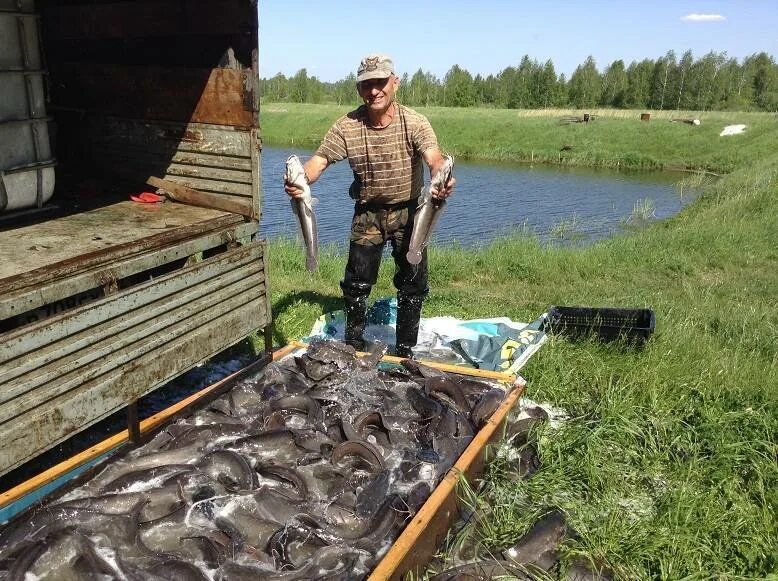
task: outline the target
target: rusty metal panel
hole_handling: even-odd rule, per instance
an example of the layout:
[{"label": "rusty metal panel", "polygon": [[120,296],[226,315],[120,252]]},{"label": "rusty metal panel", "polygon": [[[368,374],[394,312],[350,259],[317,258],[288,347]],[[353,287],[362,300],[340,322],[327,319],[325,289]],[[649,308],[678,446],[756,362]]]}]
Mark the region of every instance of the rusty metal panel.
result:
[{"label": "rusty metal panel", "polygon": [[88,132],[86,138],[100,150],[105,145],[121,146],[131,152],[141,150],[170,155],[179,152],[237,157],[250,160],[250,132],[227,126],[223,127],[194,123],[154,122],[147,120],[106,117],[93,119],[85,129]]},{"label": "rusty metal panel", "polygon": [[51,64],[51,77],[67,79],[67,83],[53,83],[51,99],[60,107],[76,108],[102,115],[211,124],[248,128],[254,125],[255,112],[250,109],[251,97],[247,94],[254,91],[250,69],[242,69],[142,66],[78,62]]},{"label": "rusty metal panel", "polygon": [[258,263],[252,267],[242,268],[237,280],[204,296],[189,300],[117,334],[116,326],[108,325],[93,329],[93,337],[100,339],[92,345],[55,362],[34,370],[4,385],[0,402],[0,424],[9,420],[25,410],[41,405],[58,394],[74,389],[83,383],[110,371],[117,366],[131,361],[147,351],[161,346],[177,334],[194,325],[198,326],[215,313],[238,306],[233,298],[249,291],[260,292],[265,290]]},{"label": "rusty metal panel", "polygon": [[125,0],[111,3],[67,4],[51,7],[46,15],[58,22],[60,26],[52,27],[52,39],[122,39],[141,35],[145,37],[166,37],[176,35],[213,35],[243,33],[249,32],[252,25],[256,26],[255,10],[250,10],[253,3],[248,0],[145,0],[136,1]]},{"label": "rusty metal panel", "polygon": [[[71,276],[76,273],[112,264],[128,257],[167,247],[178,242],[215,235],[229,238],[232,230],[245,223],[243,217],[216,212],[208,212],[198,208],[189,208],[189,215],[195,222],[177,219],[188,215],[180,209],[167,213],[161,209],[148,213],[141,213],[136,204],[121,202],[116,212],[111,211],[106,215],[107,208],[20,228],[0,232],[0,296],[40,283]],[[122,232],[115,229],[122,213],[134,207],[135,224]],[[35,252],[19,253],[25,241],[53,238],[55,243],[35,248]],[[95,230],[107,236],[110,243],[107,247],[102,235],[95,241]],[[167,227],[172,223],[176,228]],[[256,231],[256,223],[252,231]]]},{"label": "rusty metal panel", "polygon": [[[247,264],[252,267],[260,264],[256,249],[245,248],[240,252],[224,253],[216,256],[206,262],[189,266],[171,275],[167,275],[129,289],[119,299],[112,295],[49,319],[0,335],[0,384],[7,390],[12,379],[40,367],[47,361],[59,360],[70,354],[92,345],[98,340],[102,329],[111,329],[115,332],[123,332],[135,325],[161,315],[174,306],[185,303],[215,290],[240,278],[239,268]],[[4,401],[7,395],[4,391],[0,396],[0,402]],[[68,341],[58,342],[62,337]]]},{"label": "rusty metal panel", "polygon": [[[212,276],[197,284],[189,281],[180,297],[170,294],[150,305],[139,306],[126,300],[132,291],[123,292],[104,299],[103,303],[114,302],[127,308],[116,321],[98,320],[87,330],[95,335],[89,344],[84,343],[84,332],[77,338],[82,349],[62,359],[29,355],[42,366],[27,373],[38,378],[33,389],[27,391],[23,381],[12,382],[14,389],[0,406],[0,437],[4,443],[0,453],[0,473],[4,473],[76,432],[96,422],[220,350],[238,341],[251,331],[269,324],[270,316],[264,272],[264,242],[254,242],[247,246],[227,251],[227,260],[221,259],[222,275],[215,276],[220,282],[214,286]],[[161,284],[174,278],[191,276],[192,270],[205,269],[218,260],[218,256],[193,265],[187,272],[177,271],[152,283]],[[70,351],[70,347],[59,347],[55,343],[67,343],[71,338],[53,330],[51,341],[45,348],[54,353]],[[93,349],[102,357],[79,359],[79,354],[87,355]],[[131,321],[137,322],[123,338],[121,330]],[[58,323],[63,329],[68,326],[67,317],[62,317]]]},{"label": "rusty metal panel", "polygon": [[67,277],[45,279],[37,284],[21,288],[17,291],[0,294],[0,320],[9,318],[22,313],[93,288],[100,287],[123,278],[217,246],[229,240],[235,240],[253,234],[256,230],[256,223],[250,222],[240,226],[216,232],[212,234],[171,244],[160,249],[134,255],[121,260],[116,260],[100,266],[74,273]]}]

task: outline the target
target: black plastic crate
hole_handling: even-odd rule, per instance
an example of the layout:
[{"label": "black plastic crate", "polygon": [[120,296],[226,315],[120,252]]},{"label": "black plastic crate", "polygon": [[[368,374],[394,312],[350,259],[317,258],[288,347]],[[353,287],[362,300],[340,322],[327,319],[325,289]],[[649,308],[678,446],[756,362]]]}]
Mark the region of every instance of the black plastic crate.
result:
[{"label": "black plastic crate", "polygon": [[628,343],[639,344],[645,343],[655,330],[655,315],[652,309],[632,309],[601,307],[553,306],[548,309],[548,315],[543,326],[544,331],[562,335],[571,338],[585,338],[594,337],[606,342],[621,339]]}]

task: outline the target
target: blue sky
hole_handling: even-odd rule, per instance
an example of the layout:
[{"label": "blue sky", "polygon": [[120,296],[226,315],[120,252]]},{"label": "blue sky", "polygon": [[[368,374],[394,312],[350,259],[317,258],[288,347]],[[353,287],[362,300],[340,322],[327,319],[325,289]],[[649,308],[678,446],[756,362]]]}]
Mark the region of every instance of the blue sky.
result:
[{"label": "blue sky", "polygon": [[586,1],[434,0],[394,0],[390,2],[359,2],[351,0],[299,0],[293,3],[282,0],[259,0],[260,76],[268,78],[280,72],[290,77],[302,68],[323,81],[336,81],[354,71],[363,53],[384,52],[393,56],[398,74],[413,73],[420,68],[442,78],[454,63],[474,74],[496,74],[508,66],[517,65],[524,54],[542,61],[552,59],[558,72],[568,75],[589,55],[594,56],[600,70],[619,57],[625,61],[656,58],[673,48],[679,56],[690,48],[696,58],[712,50],[738,59],[763,50],[778,58],[778,0],[677,1],[590,0]]}]

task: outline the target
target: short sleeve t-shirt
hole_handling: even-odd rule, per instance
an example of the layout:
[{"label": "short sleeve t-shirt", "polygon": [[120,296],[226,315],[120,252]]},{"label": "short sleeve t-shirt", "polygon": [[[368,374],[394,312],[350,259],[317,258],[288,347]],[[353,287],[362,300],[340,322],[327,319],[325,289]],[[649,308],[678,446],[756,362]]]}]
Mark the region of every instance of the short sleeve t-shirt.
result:
[{"label": "short sleeve t-shirt", "polygon": [[388,126],[381,128],[370,127],[366,107],[362,106],[342,117],[330,129],[315,154],[327,159],[330,164],[347,158],[355,176],[349,193],[361,203],[380,204],[392,204],[405,202],[418,197],[424,184],[422,154],[429,149],[438,147],[436,135],[426,117],[403,105],[395,104],[396,112]]}]

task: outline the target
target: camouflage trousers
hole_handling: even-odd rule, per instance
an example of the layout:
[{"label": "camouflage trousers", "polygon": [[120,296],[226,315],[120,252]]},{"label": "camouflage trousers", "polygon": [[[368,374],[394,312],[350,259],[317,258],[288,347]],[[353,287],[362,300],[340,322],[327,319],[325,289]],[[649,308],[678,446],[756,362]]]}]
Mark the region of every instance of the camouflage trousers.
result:
[{"label": "camouflage trousers", "polygon": [[358,346],[361,340],[368,297],[377,279],[384,247],[389,241],[395,265],[394,285],[397,290],[398,308],[397,343],[411,347],[416,344],[422,302],[429,292],[427,254],[425,248],[419,265],[412,265],[407,262],[406,255],[410,241],[417,200],[404,204],[376,206],[356,204],[351,230],[349,252],[344,278],[340,285],[343,292],[347,319],[346,340]]}]

